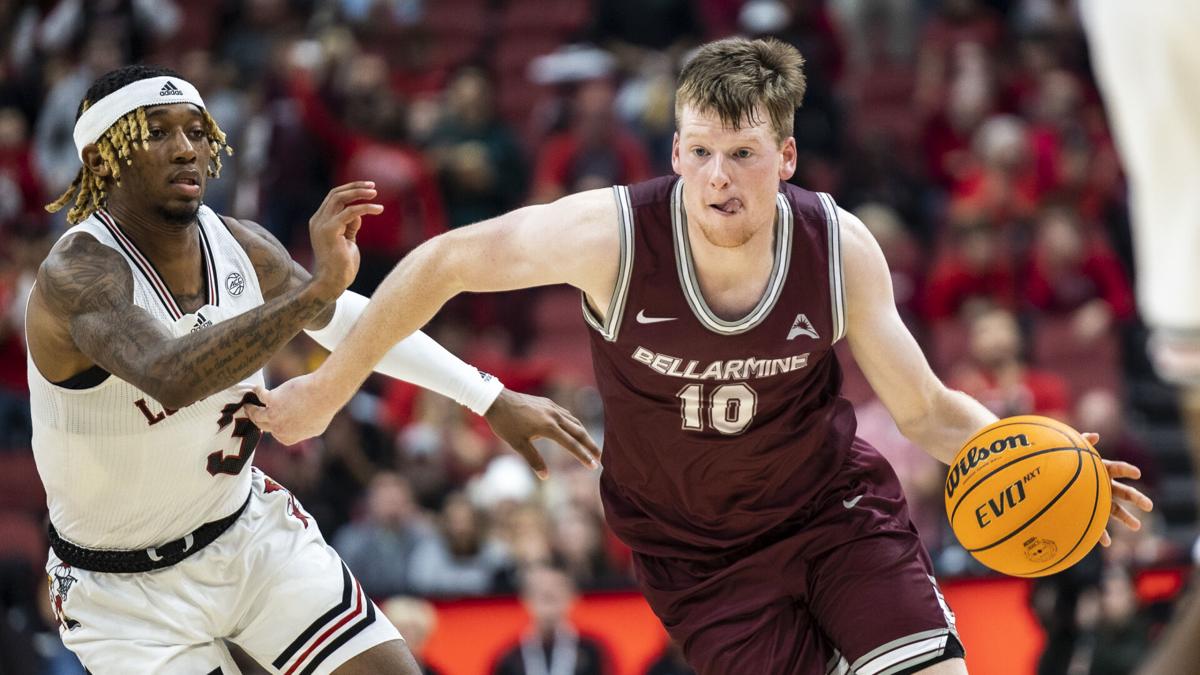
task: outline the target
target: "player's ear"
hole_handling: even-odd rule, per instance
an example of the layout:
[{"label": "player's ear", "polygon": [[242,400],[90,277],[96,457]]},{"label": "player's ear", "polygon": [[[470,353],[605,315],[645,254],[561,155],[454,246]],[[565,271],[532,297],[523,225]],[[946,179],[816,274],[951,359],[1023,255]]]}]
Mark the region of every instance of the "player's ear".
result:
[{"label": "player's ear", "polygon": [[794,175],[797,166],[798,154],[794,137],[790,136],[783,143],[781,149],[782,161],[780,167],[779,176],[780,180],[787,181]]},{"label": "player's ear", "polygon": [[88,167],[91,173],[104,177],[109,177],[111,172],[109,166],[103,159],[99,150],[98,145],[93,143],[85,146],[82,151],[83,157],[82,156],[83,164]]},{"label": "player's ear", "polygon": [[680,137],[678,131],[676,131],[673,136],[671,155],[671,163],[674,173],[681,174],[680,167]]}]

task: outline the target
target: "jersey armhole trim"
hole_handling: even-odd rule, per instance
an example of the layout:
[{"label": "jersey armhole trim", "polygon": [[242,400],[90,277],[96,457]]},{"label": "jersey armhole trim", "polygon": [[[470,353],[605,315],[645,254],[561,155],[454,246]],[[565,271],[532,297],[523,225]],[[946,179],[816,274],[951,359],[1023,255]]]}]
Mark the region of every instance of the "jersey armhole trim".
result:
[{"label": "jersey armhole trim", "polygon": [[831,302],[833,334],[831,338],[831,346],[845,336],[846,327],[845,294],[840,242],[840,225],[837,212],[837,207],[832,197],[826,193],[817,193],[824,211],[827,228],[830,297]]},{"label": "jersey armhole trim", "polygon": [[583,315],[587,324],[599,333],[606,341],[615,342],[618,336],[627,298],[632,270],[634,246],[633,241],[633,215],[628,186],[613,186],[613,194],[616,201],[618,213],[619,249],[619,267],[616,281],[605,318],[602,322],[589,304],[585,293],[581,291],[581,300]]}]

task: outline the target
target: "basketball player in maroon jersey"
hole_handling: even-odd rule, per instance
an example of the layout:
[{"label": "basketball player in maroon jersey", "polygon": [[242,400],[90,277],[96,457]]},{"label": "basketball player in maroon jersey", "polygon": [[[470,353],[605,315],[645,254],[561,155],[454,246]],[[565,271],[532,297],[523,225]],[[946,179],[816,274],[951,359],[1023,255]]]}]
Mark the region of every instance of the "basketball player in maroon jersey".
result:
[{"label": "basketball player in maroon jersey", "polygon": [[[250,413],[287,443],[320,433],[391,343],[426,323],[442,304],[461,291],[499,291],[564,282],[580,288],[606,418],[601,486],[608,522],[633,551],[636,575],[649,603],[701,674],[966,673],[953,616],[938,589],[894,473],[877,451],[856,437],[853,407],[839,395],[842,375],[832,346],[846,336],[861,368],[905,434],[945,463],[976,430],[996,419],[979,402],[940,384],[896,312],[885,258],[863,224],[822,195],[782,182],[793,174],[797,158],[791,120],[804,92],[801,56],[780,41],[730,39],[703,46],[681,73],[672,161],[677,176],[571,195],[549,205],[532,206],[432,239],[409,256],[386,279],[343,347],[313,374],[289,382],[267,395],[267,409]],[[1150,503],[1132,489],[1114,482],[1114,494],[1147,509]],[[1130,464],[1108,463],[1112,477],[1138,475]],[[1120,506],[1117,518],[1136,528],[1137,518]]]}]

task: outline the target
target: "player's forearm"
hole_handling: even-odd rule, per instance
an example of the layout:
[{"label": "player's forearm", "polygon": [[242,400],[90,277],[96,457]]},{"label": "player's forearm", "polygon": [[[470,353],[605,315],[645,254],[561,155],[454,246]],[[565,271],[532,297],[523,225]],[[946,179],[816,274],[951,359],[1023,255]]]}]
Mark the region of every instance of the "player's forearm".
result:
[{"label": "player's forearm", "polygon": [[417,248],[397,265],[378,288],[347,337],[314,374],[322,390],[327,393],[330,405],[340,407],[347,402],[380,360],[399,342],[425,325],[445,303],[459,292],[460,286],[439,261],[439,244],[436,238]]},{"label": "player's forearm", "polygon": [[[418,330],[396,343],[373,368],[375,372],[412,383],[448,397],[478,414],[485,413],[504,387],[499,381],[462,361],[431,338]],[[307,330],[307,334],[332,353],[343,343],[368,305],[368,298],[348,290],[341,296],[333,309],[332,318],[322,323],[320,330]]]},{"label": "player's forearm", "polygon": [[271,357],[329,305],[328,301],[307,287],[291,291],[247,312],[164,345],[147,368],[147,376],[151,382],[158,382],[157,392],[149,392],[165,406],[178,409],[236,384],[264,366]]},{"label": "player's forearm", "polygon": [[905,436],[943,463],[950,464],[963,444],[980,429],[997,420],[996,416],[972,397],[962,392],[943,387],[936,396],[928,412],[920,418],[909,423],[902,430]]}]

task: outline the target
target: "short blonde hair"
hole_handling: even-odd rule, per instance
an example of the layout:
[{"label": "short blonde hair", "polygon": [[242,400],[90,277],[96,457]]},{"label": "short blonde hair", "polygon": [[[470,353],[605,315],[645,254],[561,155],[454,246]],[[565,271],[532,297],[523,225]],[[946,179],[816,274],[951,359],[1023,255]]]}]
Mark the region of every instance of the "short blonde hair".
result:
[{"label": "short blonde hair", "polygon": [[795,110],[800,106],[807,85],[803,71],[804,59],[795,47],[773,38],[760,39],[730,38],[705,44],[683,68],[676,93],[675,114],[678,129],[683,106],[689,105],[701,112],[717,114],[724,125],[734,129],[761,123],[760,112],[766,112],[777,141],[781,143],[792,134]]}]

